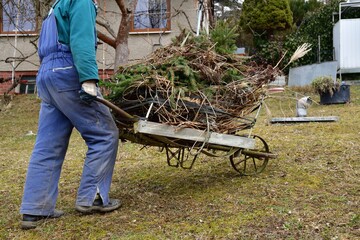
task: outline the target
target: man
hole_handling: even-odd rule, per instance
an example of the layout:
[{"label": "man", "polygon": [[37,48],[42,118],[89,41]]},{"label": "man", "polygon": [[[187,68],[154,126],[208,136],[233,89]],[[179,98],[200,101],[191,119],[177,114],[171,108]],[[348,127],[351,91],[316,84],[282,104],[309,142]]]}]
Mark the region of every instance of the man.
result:
[{"label": "man", "polygon": [[76,210],[82,213],[109,212],[119,208],[121,204],[119,200],[109,198],[110,187],[118,146],[118,130],[108,108],[93,100],[98,96],[102,97],[97,89],[98,71],[96,60],[96,32],[95,28],[96,4],[93,0],[57,0],[54,4],[43,24],[39,40],[39,47],[38,51],[41,63],[37,78],[37,86],[39,95],[42,100],[39,117],[39,127],[36,141],[29,164],[20,213],[23,214],[21,225],[23,229],[35,228],[42,219],[60,217],[64,212],[55,209],[58,192],[58,185],[61,169],[67,149],[71,133],[74,126],[80,133],[88,147],[81,180],[77,195]]}]

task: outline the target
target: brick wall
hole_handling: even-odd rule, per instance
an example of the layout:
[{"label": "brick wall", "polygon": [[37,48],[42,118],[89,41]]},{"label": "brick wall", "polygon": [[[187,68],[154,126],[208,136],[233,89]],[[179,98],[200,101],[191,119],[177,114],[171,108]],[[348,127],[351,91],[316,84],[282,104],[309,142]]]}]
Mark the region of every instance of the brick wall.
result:
[{"label": "brick wall", "polygon": [[[3,83],[0,83],[0,94],[2,94],[6,92],[10,87],[12,84],[11,80],[8,81]],[[0,72],[0,78],[1,80],[4,79],[11,77],[11,72]]]},{"label": "brick wall", "polygon": [[[104,72],[102,69],[99,69],[99,77],[102,78],[107,79],[111,77],[114,73],[114,71],[110,69],[106,69]],[[15,73],[15,77],[18,78],[22,76],[36,76],[37,71],[18,71]],[[12,81],[10,80],[4,83],[0,83],[0,95],[4,94],[11,86],[12,85]],[[10,78],[12,73],[9,71],[5,71],[1,72],[0,70],[0,80],[1,78],[5,79]],[[15,93],[14,90],[9,93],[13,94]]]},{"label": "brick wall", "polygon": [[[37,71],[19,71],[15,73],[15,78],[20,78],[23,76],[36,76]],[[10,79],[9,81],[2,83],[0,83],[0,95],[5,93],[12,85],[12,81]],[[2,78],[4,79],[11,78],[12,74],[10,71],[2,71],[4,72],[0,72],[0,79]],[[13,89],[10,93],[10,94],[14,94],[15,93]]]},{"label": "brick wall", "polygon": [[0,94],[4,94],[11,86],[12,85],[11,81],[9,81],[5,83],[0,83]]}]

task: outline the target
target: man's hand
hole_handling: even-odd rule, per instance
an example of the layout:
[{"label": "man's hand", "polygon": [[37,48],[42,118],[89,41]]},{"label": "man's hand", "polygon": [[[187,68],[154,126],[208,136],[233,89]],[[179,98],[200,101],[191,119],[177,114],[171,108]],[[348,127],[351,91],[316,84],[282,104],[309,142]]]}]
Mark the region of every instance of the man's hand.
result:
[{"label": "man's hand", "polygon": [[97,91],[98,91],[96,83],[94,80],[90,80],[82,83],[81,90],[79,91],[80,95],[80,99],[84,101],[89,104],[95,100],[97,96]]}]

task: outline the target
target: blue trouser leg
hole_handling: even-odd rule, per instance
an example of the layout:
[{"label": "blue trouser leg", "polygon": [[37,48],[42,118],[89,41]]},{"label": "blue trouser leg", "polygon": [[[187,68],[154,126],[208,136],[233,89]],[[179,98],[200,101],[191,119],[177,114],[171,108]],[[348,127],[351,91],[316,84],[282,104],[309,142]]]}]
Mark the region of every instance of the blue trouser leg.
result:
[{"label": "blue trouser leg", "polygon": [[[73,126],[78,130],[88,146],[88,151],[85,159],[82,176],[78,192],[76,204],[84,206],[91,206],[97,193],[100,194],[105,205],[109,203],[109,194],[113,171],[115,163],[118,145],[118,130],[108,108],[98,102],[94,102],[90,105],[81,101],[78,93],[80,86],[76,70],[73,66],[72,58],[65,54],[59,53],[47,62],[44,60],[40,69],[37,82],[40,96],[43,101],[40,114],[38,138],[29,166],[25,187],[23,201],[20,212],[24,214],[43,215],[51,214],[55,206],[57,190],[61,167],[68,144],[70,134]],[[44,179],[48,179],[53,177],[47,188],[43,187]],[[39,204],[40,198],[46,198],[46,203]],[[49,170],[49,166],[54,166],[53,172]]]},{"label": "blue trouser leg", "polygon": [[[95,197],[94,192],[98,192],[103,200],[106,205],[109,201],[108,191],[109,193],[118,146],[118,136],[118,132],[117,128],[111,135],[98,136],[97,131],[91,131],[83,130],[81,126],[79,129],[88,146],[88,150],[84,166],[80,185],[78,191],[77,201],[76,204],[86,206],[91,206]],[[105,132],[109,132],[109,128],[108,130]]]},{"label": "blue trouser leg", "polygon": [[60,111],[50,104],[43,102],[42,101],[39,118],[39,127],[35,146],[30,161],[25,186],[24,194],[21,209],[21,213],[25,214],[40,215],[49,215],[53,213],[55,206],[58,193],[58,183],[63,162],[68,145],[69,139],[73,126],[71,123]]},{"label": "blue trouser leg", "polygon": [[80,133],[87,145],[88,149],[83,167],[83,171],[78,193],[76,204],[84,206],[91,206],[93,202],[97,192],[101,195],[102,200],[106,205],[109,201],[109,193],[118,146],[118,130],[110,113],[109,109],[100,103],[94,101],[90,106],[80,100],[79,95],[77,91],[67,91],[59,93],[54,99],[58,108],[70,119],[75,127]]}]

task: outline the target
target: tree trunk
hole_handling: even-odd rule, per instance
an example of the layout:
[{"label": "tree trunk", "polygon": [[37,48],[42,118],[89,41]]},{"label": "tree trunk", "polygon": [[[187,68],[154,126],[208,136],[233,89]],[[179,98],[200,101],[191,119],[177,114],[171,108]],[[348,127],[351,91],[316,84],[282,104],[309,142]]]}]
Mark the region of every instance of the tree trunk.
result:
[{"label": "tree trunk", "polygon": [[10,86],[4,94],[4,96],[8,95],[13,89],[15,89],[20,82],[21,76],[20,78],[16,78],[14,79],[14,83]]},{"label": "tree trunk", "polygon": [[[115,42],[116,49],[114,67],[114,71],[116,72],[120,65],[125,65],[128,61],[129,55],[128,40],[130,25],[130,15],[131,11],[130,10],[126,8],[125,3],[126,2],[122,1],[117,0],[121,13],[122,14],[120,23],[117,35]],[[130,6],[132,5],[130,2]]]},{"label": "tree trunk", "polygon": [[212,0],[208,0],[207,3],[207,9],[208,15],[209,25],[212,30],[215,26],[214,11],[214,7],[213,2]]},{"label": "tree trunk", "polygon": [[128,62],[129,54],[128,42],[127,41],[123,43],[117,45],[115,53],[114,71],[115,72],[118,70],[119,66],[126,64]]},{"label": "tree trunk", "polygon": [[117,37],[115,42],[116,48],[115,58],[114,67],[114,71],[116,72],[119,66],[122,65],[126,64],[128,61],[129,55],[128,40],[130,24],[129,23],[130,21],[128,11],[121,8],[122,14],[122,16],[118,31]]}]

